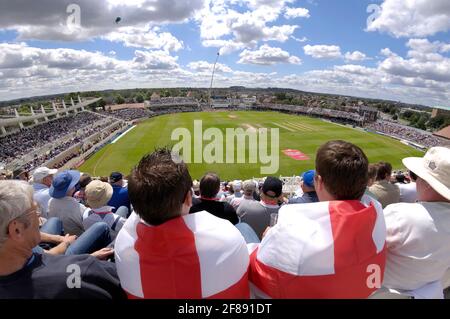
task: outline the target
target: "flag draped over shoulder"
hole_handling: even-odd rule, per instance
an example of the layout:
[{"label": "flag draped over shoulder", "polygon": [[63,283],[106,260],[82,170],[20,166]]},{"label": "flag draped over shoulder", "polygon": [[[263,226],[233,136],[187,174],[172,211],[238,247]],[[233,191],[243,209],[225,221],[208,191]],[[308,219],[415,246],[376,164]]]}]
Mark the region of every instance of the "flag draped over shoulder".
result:
[{"label": "flag draped over shoulder", "polygon": [[118,235],[115,245],[116,263],[117,271],[123,288],[130,298],[174,298],[178,299],[221,298],[250,298],[248,278],[249,255],[243,238],[240,233],[229,221],[218,218],[203,211],[170,220],[159,226],[146,225],[134,212],[129,218]]},{"label": "flag draped over shoulder", "polygon": [[280,209],[277,225],[268,232],[259,246],[248,247],[251,251],[250,262],[250,281],[257,296],[276,298],[366,298],[381,285],[385,266],[385,248],[386,228],[382,209],[379,203],[364,195],[362,201],[338,201],[288,205],[284,206]]}]

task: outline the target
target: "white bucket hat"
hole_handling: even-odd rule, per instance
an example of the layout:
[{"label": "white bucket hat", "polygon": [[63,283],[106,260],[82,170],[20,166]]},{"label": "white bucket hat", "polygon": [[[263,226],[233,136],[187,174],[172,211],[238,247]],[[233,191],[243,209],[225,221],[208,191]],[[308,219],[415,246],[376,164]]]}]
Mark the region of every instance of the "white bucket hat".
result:
[{"label": "white bucket hat", "polygon": [[411,157],[403,159],[403,163],[406,167],[428,183],[434,190],[447,199],[450,200],[450,148],[444,147],[434,147],[429,149],[423,158]]}]

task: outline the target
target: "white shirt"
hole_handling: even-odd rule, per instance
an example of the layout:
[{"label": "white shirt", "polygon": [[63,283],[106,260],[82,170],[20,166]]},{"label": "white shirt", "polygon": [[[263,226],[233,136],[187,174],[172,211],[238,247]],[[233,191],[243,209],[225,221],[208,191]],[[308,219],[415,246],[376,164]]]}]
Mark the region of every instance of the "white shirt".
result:
[{"label": "white shirt", "polygon": [[450,267],[450,203],[436,202],[421,202],[419,203],[400,203],[387,206],[384,210],[387,232],[387,257],[385,275],[383,285],[388,288],[408,290],[414,290],[432,282],[441,280],[445,273]]},{"label": "white shirt", "polygon": [[397,184],[400,190],[400,202],[407,203],[415,203],[417,199],[417,195],[416,184],[415,182],[412,182],[408,184]]},{"label": "white shirt", "polygon": [[63,224],[65,234],[75,235],[80,236],[84,231],[84,227],[82,221],[82,215],[86,208],[85,206],[81,204],[74,198],[66,196],[60,199],[51,198],[49,202],[48,209],[48,217],[57,217],[61,219]]},{"label": "white shirt", "polygon": [[48,218],[48,204],[51,197],[49,193],[49,189],[46,185],[38,183],[34,183],[33,185],[34,193],[33,197],[35,202],[38,204],[41,213],[41,217],[46,218]]},{"label": "white shirt", "polygon": [[126,221],[124,218],[116,214],[112,213],[113,207],[109,206],[105,206],[96,209],[86,208],[83,214],[83,225],[85,230],[86,230],[96,223],[99,222],[104,222],[110,227],[110,231],[111,239],[114,241],[118,233]]}]

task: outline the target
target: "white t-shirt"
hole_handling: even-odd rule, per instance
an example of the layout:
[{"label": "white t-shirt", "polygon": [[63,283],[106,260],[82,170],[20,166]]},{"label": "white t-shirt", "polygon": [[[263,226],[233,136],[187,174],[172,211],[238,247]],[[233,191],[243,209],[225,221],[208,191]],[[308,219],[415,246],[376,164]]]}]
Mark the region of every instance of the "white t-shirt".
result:
[{"label": "white t-shirt", "polygon": [[421,202],[419,203],[401,203],[388,205],[384,210],[387,232],[387,258],[385,274],[383,285],[388,288],[407,290],[413,290],[435,281],[441,280],[445,273],[450,267],[450,203],[438,202]]},{"label": "white t-shirt", "polygon": [[412,182],[408,184],[397,184],[400,190],[400,202],[407,203],[415,203],[417,199],[417,195],[416,184],[415,182]]},{"label": "white t-shirt", "polygon": [[83,225],[86,230],[94,224],[98,222],[104,222],[110,227],[110,231],[111,239],[114,240],[120,230],[126,221],[126,219],[116,214],[112,213],[113,207],[105,206],[100,208],[94,209],[88,208],[84,211],[83,216]]}]

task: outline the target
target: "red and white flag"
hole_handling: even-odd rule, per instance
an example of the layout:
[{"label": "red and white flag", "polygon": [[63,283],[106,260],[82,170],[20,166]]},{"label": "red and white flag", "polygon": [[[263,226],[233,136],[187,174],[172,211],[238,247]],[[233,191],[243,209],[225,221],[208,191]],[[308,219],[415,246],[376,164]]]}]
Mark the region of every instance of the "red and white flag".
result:
[{"label": "red and white flag", "polygon": [[363,201],[338,201],[288,205],[282,207],[279,212],[278,222],[266,235],[258,246],[248,246],[251,251],[250,262],[250,280],[254,294],[258,297],[283,298],[366,298],[381,286],[386,261],[385,248],[386,228],[382,209],[379,203],[364,195]]},{"label": "red and white flag", "polygon": [[145,223],[134,212],[129,218],[118,234],[115,245],[115,258],[117,271],[123,288],[130,298],[198,299],[203,298],[236,298],[241,299],[250,297],[248,278],[249,257],[247,248],[244,240],[240,233],[229,221],[218,218],[204,211],[170,220],[159,226],[152,226]]}]

